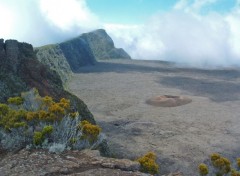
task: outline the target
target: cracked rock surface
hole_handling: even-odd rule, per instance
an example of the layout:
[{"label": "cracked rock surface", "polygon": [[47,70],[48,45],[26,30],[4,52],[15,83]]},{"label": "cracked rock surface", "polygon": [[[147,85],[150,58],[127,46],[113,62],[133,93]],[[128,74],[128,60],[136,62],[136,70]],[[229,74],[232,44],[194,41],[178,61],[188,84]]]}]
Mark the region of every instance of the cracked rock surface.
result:
[{"label": "cracked rock surface", "polygon": [[133,161],[125,159],[106,158],[101,156],[100,155],[99,151],[88,150],[78,151],[67,151],[59,155],[57,154],[50,154],[46,151],[42,150],[34,150],[30,151],[24,149],[14,154],[12,153],[4,154],[6,155],[1,154],[0,169],[0,176],[24,176],[28,175],[35,176],[57,176],[61,175],[80,176],[114,176],[112,175],[121,176],[145,176],[149,175],[139,172],[140,166],[138,162]]}]

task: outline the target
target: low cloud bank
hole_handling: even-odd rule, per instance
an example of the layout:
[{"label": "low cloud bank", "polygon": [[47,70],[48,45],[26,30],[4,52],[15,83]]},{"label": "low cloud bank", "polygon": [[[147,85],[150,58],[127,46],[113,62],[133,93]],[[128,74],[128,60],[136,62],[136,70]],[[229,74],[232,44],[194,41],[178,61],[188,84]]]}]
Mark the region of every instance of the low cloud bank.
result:
[{"label": "low cloud bank", "polygon": [[164,60],[177,62],[195,66],[223,66],[240,65],[240,13],[236,11],[233,12],[224,16],[216,13],[211,13],[205,16],[202,16],[194,14],[190,14],[183,11],[174,10],[170,12],[153,16],[147,23],[141,26],[129,26],[128,28],[115,25],[106,25],[107,29],[116,42],[117,46],[124,47],[130,54],[133,58],[151,60]]}]

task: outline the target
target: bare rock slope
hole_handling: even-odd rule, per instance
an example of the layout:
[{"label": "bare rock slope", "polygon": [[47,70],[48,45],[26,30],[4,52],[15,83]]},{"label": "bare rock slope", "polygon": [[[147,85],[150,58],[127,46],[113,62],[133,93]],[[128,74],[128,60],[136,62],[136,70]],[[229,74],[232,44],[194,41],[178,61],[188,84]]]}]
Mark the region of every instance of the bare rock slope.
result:
[{"label": "bare rock slope", "polygon": [[58,176],[62,175],[77,176],[111,176],[115,175],[122,176],[145,176],[149,175],[139,172],[140,166],[138,162],[131,161],[126,159],[118,159],[101,157],[99,152],[91,150],[77,151],[68,151],[64,153],[59,155],[55,154],[50,154],[47,152],[42,150],[30,151],[26,150],[22,150],[16,154],[9,154],[3,158],[0,162],[0,176],[15,176],[13,175],[23,176],[29,175],[36,176]]}]

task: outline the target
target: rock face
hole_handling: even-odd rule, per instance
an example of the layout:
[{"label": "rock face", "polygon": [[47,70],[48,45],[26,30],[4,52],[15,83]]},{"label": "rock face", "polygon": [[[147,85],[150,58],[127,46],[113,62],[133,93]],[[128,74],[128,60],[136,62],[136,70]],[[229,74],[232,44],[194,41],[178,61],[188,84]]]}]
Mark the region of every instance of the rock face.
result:
[{"label": "rock face", "polygon": [[89,65],[93,65],[97,62],[93,54],[91,49],[86,41],[81,38],[81,36],[59,44],[50,45],[42,46],[44,47],[35,48],[35,52],[38,60],[45,65],[49,66],[52,70],[55,70],[60,76],[64,84],[71,76],[73,72],[77,72],[79,68],[80,67]]},{"label": "rock face", "polygon": [[[0,39],[0,58],[3,59],[5,55],[4,44],[4,40],[2,39]],[[1,63],[1,59],[0,61]]]},{"label": "rock face", "polygon": [[46,151],[41,150],[31,151],[23,150],[15,154],[9,153],[1,158],[0,165],[0,176],[11,176],[16,175],[20,176],[31,175],[35,176],[39,175],[44,176],[50,175],[54,175],[61,176],[59,175],[80,176],[111,176],[115,175],[122,176],[145,176],[149,175],[139,172],[140,166],[138,162],[131,161],[126,159],[117,159],[101,157],[99,152],[91,150],[77,151],[68,151],[60,155],[47,153]]},{"label": "rock face", "polygon": [[73,72],[77,72],[80,66],[91,65],[95,64],[96,61],[92,51],[87,42],[81,38],[81,35],[80,37],[64,42],[59,44]]},{"label": "rock face", "polygon": [[35,48],[35,52],[39,61],[45,65],[49,66],[53,70],[55,70],[60,76],[64,84],[71,76],[72,72],[78,72],[79,67],[90,65],[94,65],[96,62],[96,60],[111,59],[132,59],[122,48],[115,48],[113,41],[103,28],[95,31],[89,33],[85,33],[76,38],[60,43],[61,44],[48,45],[41,47]]},{"label": "rock face", "polygon": [[72,73],[70,66],[66,59],[64,54],[59,45],[48,45],[38,48],[35,49],[35,50],[38,60],[42,63],[49,66],[49,67],[57,72],[61,78],[62,81],[65,82],[71,77]]},{"label": "rock face", "polygon": [[87,33],[83,34],[82,35],[81,37],[88,42],[89,45],[93,52],[93,53],[97,60],[110,59],[120,59],[118,58],[125,59],[131,59],[131,58],[121,47],[120,49],[116,48],[115,49],[114,43],[110,36],[106,33],[106,31],[102,29],[99,29],[92,32]]},{"label": "rock face", "polygon": [[95,124],[95,121],[84,102],[79,99],[75,96],[64,90],[60,76],[56,72],[38,61],[34,52],[32,45],[25,43],[20,43],[15,40],[7,40],[5,43],[1,38],[0,43],[0,98],[0,102],[5,102],[9,97],[14,96],[18,96],[22,92],[27,91],[34,87],[38,89],[41,96],[45,96],[48,95],[52,97],[57,100],[64,97],[70,99],[72,103],[79,112],[83,117],[83,119],[86,119]]}]

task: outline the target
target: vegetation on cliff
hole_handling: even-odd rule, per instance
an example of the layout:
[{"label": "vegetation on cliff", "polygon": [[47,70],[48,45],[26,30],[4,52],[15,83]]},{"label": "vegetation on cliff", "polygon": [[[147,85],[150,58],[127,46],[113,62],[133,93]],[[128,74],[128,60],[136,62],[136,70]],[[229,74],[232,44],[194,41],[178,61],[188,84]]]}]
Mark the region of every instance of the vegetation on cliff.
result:
[{"label": "vegetation on cliff", "polygon": [[40,96],[50,96],[56,101],[60,101],[61,98],[65,98],[71,100],[71,108],[75,108],[82,116],[83,120],[87,120],[95,125],[95,120],[85,104],[85,103],[75,96],[68,92],[64,90],[63,85],[61,78],[56,71],[52,70],[47,66],[38,61],[35,53],[34,53],[32,45],[25,43],[20,43],[15,40],[7,40],[4,42],[2,38],[0,41],[0,98],[0,102],[5,103],[9,97],[19,96],[22,92],[27,91],[34,87],[38,89]]},{"label": "vegetation on cliff", "polygon": [[92,124],[86,120],[82,121],[82,115],[70,107],[71,101],[62,97],[57,103],[50,96],[41,97],[36,89],[32,89],[31,91],[22,93],[20,97],[12,97],[8,99],[7,104],[0,104],[0,147],[9,150],[18,150],[26,147],[35,148],[46,148],[53,152],[61,152],[68,148],[80,150],[86,148],[96,148],[101,144],[104,139],[104,135],[101,134],[101,129],[99,126]]}]

